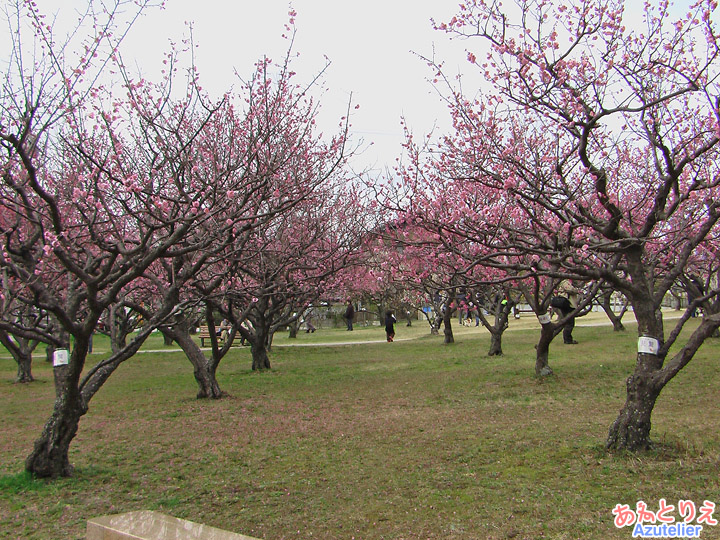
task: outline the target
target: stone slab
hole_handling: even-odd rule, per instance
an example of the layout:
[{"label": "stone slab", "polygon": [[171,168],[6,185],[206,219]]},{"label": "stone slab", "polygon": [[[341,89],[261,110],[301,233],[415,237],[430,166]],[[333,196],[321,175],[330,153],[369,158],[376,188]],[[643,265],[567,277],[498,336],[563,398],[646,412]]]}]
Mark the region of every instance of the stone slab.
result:
[{"label": "stone slab", "polygon": [[255,538],[178,518],[152,511],[136,511],[126,513],[99,517],[88,520],[86,540],[257,540]]}]

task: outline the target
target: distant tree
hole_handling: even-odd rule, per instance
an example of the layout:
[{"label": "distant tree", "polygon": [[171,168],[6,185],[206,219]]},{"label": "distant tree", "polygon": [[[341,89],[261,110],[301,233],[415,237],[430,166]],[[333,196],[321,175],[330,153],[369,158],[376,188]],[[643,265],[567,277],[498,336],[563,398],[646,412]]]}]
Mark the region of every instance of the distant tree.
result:
[{"label": "distant tree", "polygon": [[[618,332],[625,331],[625,327],[622,321],[622,319],[628,309],[629,305],[626,298],[618,293],[611,286],[606,286],[600,289],[598,297],[600,306],[601,306],[611,322],[613,326],[613,331]],[[618,301],[621,303],[619,312],[616,312],[615,308]]]},{"label": "distant tree", "polygon": [[508,286],[500,285],[489,285],[473,291],[473,299],[477,309],[477,315],[484,328],[487,329],[491,336],[491,341],[487,356],[499,356],[503,355],[502,344],[502,339],[505,331],[509,326],[509,318],[516,301],[512,299]]},{"label": "distant tree", "polygon": [[5,326],[0,328],[0,342],[12,356],[18,366],[17,375],[15,381],[19,383],[28,383],[34,381],[32,373],[32,354],[39,344],[43,342],[48,343],[52,341],[53,331],[52,321],[47,313],[34,307],[23,298],[16,298],[14,294],[24,289],[11,286],[12,279],[6,277],[3,281],[0,297],[0,317],[9,323]]},{"label": "distant tree", "polygon": [[252,369],[261,371],[271,368],[268,352],[275,332],[296,322],[309,307],[338,287],[346,278],[346,270],[357,263],[359,245],[364,231],[361,220],[352,217],[363,213],[350,191],[340,188],[346,181],[343,169],[330,166],[326,168],[312,166],[305,171],[295,171],[294,177],[306,184],[302,192],[306,195],[290,210],[278,215],[261,227],[256,227],[242,249],[235,249],[232,256],[226,258],[216,272],[223,280],[223,285],[217,293],[205,287],[203,295],[221,315],[229,320],[242,338],[249,342],[252,354]]}]

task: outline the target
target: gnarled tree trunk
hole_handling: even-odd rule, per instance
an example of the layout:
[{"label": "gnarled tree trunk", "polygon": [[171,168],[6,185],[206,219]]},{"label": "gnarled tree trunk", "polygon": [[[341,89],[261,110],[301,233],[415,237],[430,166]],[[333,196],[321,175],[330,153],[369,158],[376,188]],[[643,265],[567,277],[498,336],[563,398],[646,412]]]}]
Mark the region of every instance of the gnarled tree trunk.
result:
[{"label": "gnarled tree trunk", "polygon": [[127,343],[127,338],[134,328],[134,325],[130,317],[130,313],[122,302],[110,305],[109,310],[108,321],[111,352],[116,353],[126,347]]},{"label": "gnarled tree trunk", "polygon": [[252,370],[257,371],[262,371],[271,369],[271,366],[267,352],[267,348],[264,343],[251,342],[252,366]]},{"label": "gnarled tree trunk", "polygon": [[503,356],[502,345],[502,332],[497,332],[493,331],[491,334],[491,340],[490,347],[488,352],[488,356]]},{"label": "gnarled tree trunk", "polygon": [[198,386],[197,399],[207,398],[216,399],[222,398],[223,394],[217,381],[213,364],[206,357],[198,345],[190,335],[188,323],[184,318],[174,323],[172,327],[166,327],[164,326],[159,328],[164,335],[168,336],[179,345],[194,368],[194,376]]},{"label": "gnarled tree trunk", "polygon": [[662,367],[662,362],[657,356],[646,354],[638,354],[637,365],[634,373],[626,381],[627,394],[626,401],[616,419],[610,428],[606,445],[607,449],[622,449],[632,451],[647,450],[651,445],[650,435],[651,427],[651,414],[661,389],[657,387],[653,374]]},{"label": "gnarled tree trunk", "polygon": [[32,356],[29,352],[29,354],[23,354],[16,358],[18,368],[16,377],[15,382],[20,383],[27,383],[32,382],[35,380],[32,374],[31,366],[32,364]]},{"label": "gnarled tree trunk", "polygon": [[[69,392],[62,398],[58,396],[51,417],[45,425],[40,438],[35,442],[33,450],[25,462],[25,469],[36,477],[43,478],[54,478],[71,476],[74,470],[69,461],[69,446],[77,432],[80,418],[87,412],[87,408],[77,392]],[[68,366],[56,367],[56,382],[59,372]]]},{"label": "gnarled tree trunk", "polygon": [[490,324],[483,312],[482,306],[478,306],[478,315],[483,325],[491,333],[491,344],[488,352],[488,356],[499,356],[503,355],[502,346],[502,339],[504,332],[508,327],[509,314],[512,308],[512,303],[506,300],[499,300],[494,307],[495,315],[495,320],[493,325]]},{"label": "gnarled tree trunk", "polygon": [[625,331],[625,328],[622,322],[622,318],[627,310],[627,303],[624,304],[619,314],[615,314],[612,304],[612,299],[613,291],[609,290],[603,293],[602,298],[602,307],[608,318],[611,322],[613,326],[613,330],[616,332]]},{"label": "gnarled tree trunk", "polygon": [[[645,352],[638,352],[635,369],[626,382],[626,400],[616,419],[610,427],[606,445],[607,449],[618,449],[636,451],[648,449],[651,445],[650,433],[651,429],[651,414],[658,396],[664,385],[658,376],[663,367],[664,358]],[[664,343],[664,331],[662,313],[655,305],[651,296],[635,297],[632,302],[635,315],[638,322],[638,336],[657,340],[658,348]]]},{"label": "gnarled tree trunk", "polygon": [[254,321],[254,332],[247,336],[251,344],[252,366],[252,371],[262,371],[272,369],[268,355],[268,345],[270,337],[270,330],[265,327],[264,321]]},{"label": "gnarled tree trunk", "polygon": [[[650,436],[651,428],[651,415],[656,401],[663,388],[682,368],[688,364],[705,341],[720,325],[720,313],[705,318],[699,327],[692,332],[678,352],[670,359],[665,358],[669,346],[663,343],[663,326],[662,315],[659,309],[653,310],[648,302],[637,302],[634,306],[638,323],[638,332],[640,337],[648,337],[657,340],[659,344],[658,355],[643,351],[638,352],[635,370],[626,382],[627,392],[626,400],[618,416],[611,426],[606,443],[606,448],[634,451],[645,450],[653,445]],[[672,344],[682,328],[682,323],[671,333],[668,344]],[[688,312],[685,317],[690,317]]]},{"label": "gnarled tree trunk", "polygon": [[289,335],[289,339],[296,339],[301,325],[301,321],[299,317],[293,321],[288,325]]},{"label": "gnarled tree trunk", "polygon": [[28,383],[34,381],[32,373],[32,352],[37,345],[37,341],[31,342],[31,340],[12,338],[5,332],[0,332],[0,343],[10,352],[18,367],[15,383]]},{"label": "gnarled tree trunk", "polygon": [[52,478],[72,476],[73,468],[69,460],[69,446],[77,432],[80,418],[87,412],[88,408],[78,388],[79,372],[75,366],[84,364],[78,358],[85,353],[81,350],[87,346],[76,343],[76,349],[71,353],[77,357],[67,365],[54,367],[56,398],[52,414],[50,418],[46,423],[40,437],[36,440],[32,451],[25,461],[25,469],[36,477],[43,478]]},{"label": "gnarled tree trunk", "polygon": [[556,334],[556,325],[550,322],[541,325],[541,331],[539,340],[536,346],[536,353],[535,374],[539,377],[544,377],[553,375],[553,371],[549,365],[549,347]]}]

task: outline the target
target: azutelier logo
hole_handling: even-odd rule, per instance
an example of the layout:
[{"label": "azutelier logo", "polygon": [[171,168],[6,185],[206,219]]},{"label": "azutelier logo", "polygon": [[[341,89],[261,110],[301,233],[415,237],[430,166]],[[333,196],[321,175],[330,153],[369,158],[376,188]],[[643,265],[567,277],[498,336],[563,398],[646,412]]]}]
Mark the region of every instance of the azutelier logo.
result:
[{"label": "azutelier logo", "polygon": [[[699,538],[704,526],[716,526],[719,521],[712,517],[715,510],[716,503],[706,500],[698,507],[692,500],[680,500],[677,505],[669,505],[665,499],[660,499],[657,511],[650,510],[644,501],[637,501],[634,510],[625,504],[617,504],[612,511],[614,518],[614,524],[617,528],[632,527],[632,538]],[[676,511],[679,515],[679,521],[674,515]]]}]

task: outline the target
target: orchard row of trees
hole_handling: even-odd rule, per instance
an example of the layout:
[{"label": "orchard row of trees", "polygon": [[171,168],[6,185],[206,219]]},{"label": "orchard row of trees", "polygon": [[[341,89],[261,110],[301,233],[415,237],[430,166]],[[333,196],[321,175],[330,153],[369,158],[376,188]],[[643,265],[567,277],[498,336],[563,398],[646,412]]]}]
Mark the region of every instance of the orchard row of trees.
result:
[{"label": "orchard row of trees", "polygon": [[[468,96],[460,82],[449,77],[440,63],[427,59],[453,118],[453,131],[433,144],[407,137],[408,162],[402,171],[402,180],[386,200],[410,224],[401,236],[423,265],[406,264],[420,284],[442,275],[446,284],[504,285],[519,290],[542,324],[536,363],[537,375],[549,374],[548,355],[549,343],[570,317],[582,312],[596,295],[616,291],[628,299],[638,323],[639,344],[635,370],[627,381],[627,400],[608,433],[607,448],[644,449],[650,445],[651,412],[662,388],[688,364],[702,343],[720,327],[718,264],[720,201],[720,49],[713,18],[718,2],[698,0],[677,19],[669,2],[647,5],[641,19],[622,0],[561,2],[518,0],[506,9],[498,2],[472,0],[462,4],[456,17],[436,28],[479,48],[466,54],[468,62],[492,90]],[[572,314],[555,323],[545,316],[559,285],[570,280],[588,292]],[[684,316],[667,332],[661,313],[663,299],[679,282],[694,299]],[[689,338],[677,339],[697,306],[703,306],[705,317]],[[627,19],[638,21],[629,29]]]},{"label": "orchard row of trees", "polygon": [[[179,70],[184,51],[171,51],[159,82],[134,79],[123,65],[118,50],[119,41],[135,20],[126,16],[152,7],[149,0],[136,9],[134,2],[116,0],[113,11],[96,13],[92,2],[79,29],[90,23],[94,31],[83,41],[56,42],[52,29],[33,2],[16,1],[10,20],[15,30],[12,57],[3,82],[0,134],[4,155],[0,193],[0,217],[2,285],[0,335],[18,359],[20,379],[31,379],[30,354],[37,341],[70,351],[68,364],[55,368],[57,399],[51,416],[25,465],[36,476],[61,477],[72,473],[67,451],[92,398],[119,365],[133,356],[151,332],[158,329],[181,346],[192,364],[201,397],[219,398],[222,394],[214,374],[232,339],[220,347],[216,338],[208,359],[189,335],[201,312],[212,330],[218,312],[252,345],[253,369],[269,369],[267,350],[274,329],[289,323],[324,292],[333,289],[356,260],[364,213],[348,172],[348,117],[341,119],[336,136],[321,136],[315,126],[318,107],[311,94],[317,79],[304,87],[295,81],[290,52],[280,65],[262,58],[241,90],[214,98],[203,92],[195,69]],[[87,365],[90,342],[101,321],[112,335],[113,354],[94,365]],[[131,335],[131,319],[144,321]],[[32,46],[24,41],[29,20]]]},{"label": "orchard row of trees", "polygon": [[[634,311],[640,338],[635,370],[627,382],[627,400],[609,431],[607,448],[644,449],[650,445],[651,412],[663,387],[689,362],[702,343],[720,326],[718,271],[718,145],[720,130],[717,38],[712,20],[715,0],[700,0],[682,17],[671,21],[669,4],[646,8],[642,30],[625,28],[622,2],[516,0],[510,8],[478,0],[462,3],[455,18],[436,27],[483,50],[468,51],[469,66],[482,76],[488,89],[471,95],[434,60],[427,60],[453,119],[453,130],[438,140],[407,138],[405,159],[387,188],[359,189],[349,172],[348,112],[334,137],[318,135],[312,87],[298,85],[289,54],[278,66],[263,58],[241,90],[214,99],[201,89],[197,71],[177,68],[183,51],[170,52],[161,81],[135,80],[122,64],[117,44],[134,20],[122,20],[131,2],[115,0],[113,12],[87,13],[95,29],[86,42],[59,45],[34,3],[17,0],[13,54],[3,82],[0,137],[5,154],[0,199],[1,339],[30,378],[29,361],[34,342],[71,350],[68,365],[55,368],[57,399],[51,416],[25,467],[39,477],[71,474],[67,451],[93,396],[121,363],[131,358],[153,330],[180,344],[192,365],[201,398],[222,396],[214,374],[236,335],[250,342],[254,369],[270,368],[267,349],[275,331],[293,322],[320,296],[362,295],[403,310],[432,304],[444,320],[446,342],[452,341],[450,320],[461,290],[482,292],[472,298],[495,317],[479,315],[492,336],[490,354],[500,354],[511,301],[520,295],[541,321],[535,374],[549,376],[549,344],[565,324],[588,309],[595,299],[622,293]],[[209,359],[189,334],[200,312],[214,335],[216,314],[233,323],[228,341],[213,340]],[[681,283],[695,298],[673,329],[666,333],[660,309],[666,294]],[[554,322],[545,315],[560,285],[569,281],[586,292],[574,311]],[[112,338],[113,354],[92,366],[86,365],[91,337],[102,321]],[[705,316],[689,338],[678,339],[694,308],[703,306]],[[21,40],[26,19],[33,27],[34,50]],[[144,323],[132,333],[131,317]],[[364,193],[377,194],[368,204]]]}]

